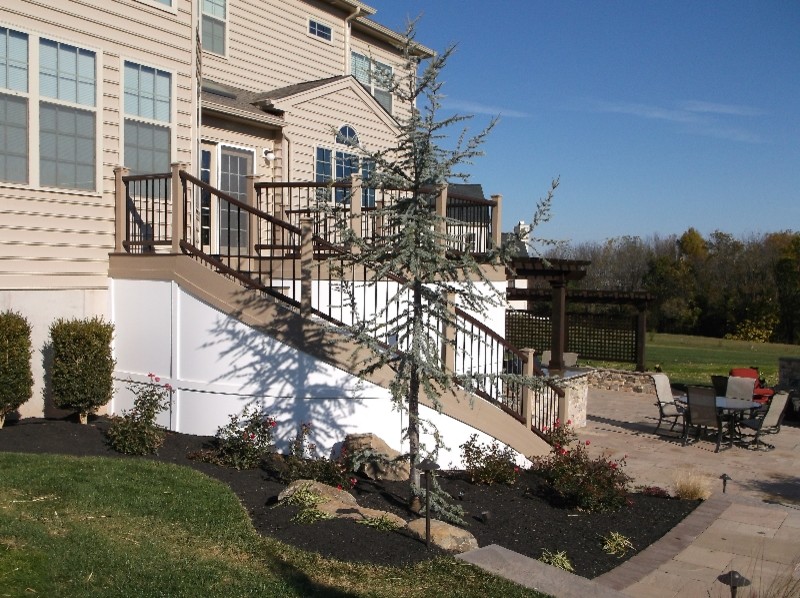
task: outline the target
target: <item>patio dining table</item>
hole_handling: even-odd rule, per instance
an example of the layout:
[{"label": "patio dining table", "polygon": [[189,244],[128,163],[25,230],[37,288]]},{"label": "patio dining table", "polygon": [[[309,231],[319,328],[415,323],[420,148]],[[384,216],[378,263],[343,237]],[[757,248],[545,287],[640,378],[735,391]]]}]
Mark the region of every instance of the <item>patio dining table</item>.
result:
[{"label": "patio dining table", "polygon": [[[715,403],[717,409],[724,414],[731,415],[728,419],[728,437],[729,443],[732,447],[734,440],[740,440],[742,436],[736,432],[736,424],[743,416],[745,412],[764,407],[761,403],[744,399],[731,398],[722,396],[716,396]],[[687,396],[678,396],[675,400],[683,404],[687,404]]]}]

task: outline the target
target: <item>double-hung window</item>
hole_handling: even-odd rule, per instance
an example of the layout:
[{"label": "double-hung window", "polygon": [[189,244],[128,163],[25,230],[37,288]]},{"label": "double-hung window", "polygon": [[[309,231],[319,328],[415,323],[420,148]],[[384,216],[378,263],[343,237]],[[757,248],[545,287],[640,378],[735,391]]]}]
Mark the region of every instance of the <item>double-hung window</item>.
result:
[{"label": "double-hung window", "polygon": [[202,46],[204,50],[207,50],[216,54],[225,55],[226,46],[225,42],[226,38],[227,0],[201,0],[202,6]]},{"label": "double-hung window", "polygon": [[0,27],[0,181],[19,183],[28,182],[28,75],[28,35]]},{"label": "double-hung window", "polygon": [[41,99],[39,107],[39,159],[40,185],[47,186],[92,190],[96,189],[96,57],[94,52],[78,48],[74,46],[40,38],[39,49],[39,94]]},{"label": "double-hung window", "polygon": [[133,173],[164,173],[169,171],[171,159],[171,74],[167,72],[128,61],[124,62],[124,163]]},{"label": "double-hung window", "polygon": [[383,63],[373,60],[366,56],[353,52],[351,54],[351,73],[390,114],[392,113],[392,95],[390,90],[392,83],[393,72],[392,67]]}]

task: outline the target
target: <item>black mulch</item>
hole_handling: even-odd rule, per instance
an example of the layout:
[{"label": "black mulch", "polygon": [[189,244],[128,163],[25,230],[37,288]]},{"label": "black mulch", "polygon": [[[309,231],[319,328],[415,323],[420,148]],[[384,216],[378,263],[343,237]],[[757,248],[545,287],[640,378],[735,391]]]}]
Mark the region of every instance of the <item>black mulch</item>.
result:
[{"label": "black mulch", "polygon": [[[442,487],[454,497],[462,497],[460,503],[466,512],[467,528],[482,546],[497,544],[534,558],[540,557],[544,549],[566,552],[578,574],[591,579],[619,565],[624,559],[604,554],[602,537],[617,531],[631,540],[635,549],[627,554],[626,559],[661,538],[697,506],[697,502],[630,494],[631,505],[616,513],[585,513],[554,508],[529,491],[537,486],[534,476],[524,473],[515,487],[474,485],[458,472],[441,472],[439,478]],[[158,456],[146,457],[195,468],[229,485],[248,511],[258,532],[304,549],[337,559],[387,565],[411,564],[441,553],[426,549],[425,543],[399,533],[387,533],[345,520],[324,521],[305,525],[290,522],[296,510],[288,505],[274,508],[277,496],[284,486],[262,469],[239,471],[187,459],[187,453],[209,447],[211,438],[170,432]],[[130,458],[110,450],[105,441],[106,417],[95,417],[84,427],[72,420],[30,419],[8,422],[0,432],[0,450]],[[353,491],[360,505],[394,512],[408,520],[414,517],[405,507],[408,483],[376,482],[360,478]]]}]

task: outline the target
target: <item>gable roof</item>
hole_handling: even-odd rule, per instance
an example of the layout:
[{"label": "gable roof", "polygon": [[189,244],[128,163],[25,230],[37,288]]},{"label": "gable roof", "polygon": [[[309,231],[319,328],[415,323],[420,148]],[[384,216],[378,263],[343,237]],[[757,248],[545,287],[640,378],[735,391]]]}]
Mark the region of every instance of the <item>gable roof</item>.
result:
[{"label": "gable roof", "polygon": [[281,128],[286,126],[285,113],[295,105],[316,95],[340,90],[346,87],[354,90],[364,102],[370,104],[374,110],[387,125],[397,129],[397,122],[373,96],[351,75],[341,75],[323,79],[298,83],[268,91],[254,92],[240,89],[233,86],[206,79],[203,80],[201,88],[202,110],[242,120],[260,123],[266,126]]}]

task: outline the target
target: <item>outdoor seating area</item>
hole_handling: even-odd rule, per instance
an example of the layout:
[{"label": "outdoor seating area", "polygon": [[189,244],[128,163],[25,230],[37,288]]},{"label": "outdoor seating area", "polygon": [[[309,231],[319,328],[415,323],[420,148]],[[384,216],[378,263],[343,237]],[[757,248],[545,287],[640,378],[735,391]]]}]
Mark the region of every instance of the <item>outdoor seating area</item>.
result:
[{"label": "outdoor seating area", "polygon": [[757,368],[732,368],[728,376],[711,375],[711,386],[689,386],[685,394],[675,392],[665,374],[657,373],[651,375],[655,387],[658,411],[658,421],[654,432],[658,433],[665,422],[670,424],[669,432],[673,432],[681,424],[681,445],[686,446],[692,436],[695,443],[707,438],[715,443],[715,453],[720,451],[724,440],[727,447],[737,446],[756,449],[773,449],[774,445],[763,441],[763,436],[779,433],[789,396],[788,392],[778,392],[763,385]]}]

